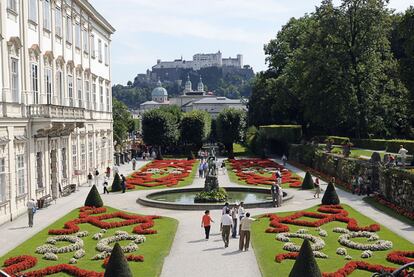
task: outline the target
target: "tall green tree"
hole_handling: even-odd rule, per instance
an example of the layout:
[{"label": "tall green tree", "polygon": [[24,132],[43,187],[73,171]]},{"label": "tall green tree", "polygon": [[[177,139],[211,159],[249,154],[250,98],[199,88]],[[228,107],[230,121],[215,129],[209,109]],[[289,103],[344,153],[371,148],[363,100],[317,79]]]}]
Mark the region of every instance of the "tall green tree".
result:
[{"label": "tall green tree", "polygon": [[155,109],[144,113],[142,119],[142,125],[143,139],[145,143],[150,145],[157,146],[160,148],[163,147],[176,144],[178,139],[178,126],[175,117],[170,113],[159,109]]},{"label": "tall green tree", "polygon": [[180,128],[180,133],[181,141],[185,144],[195,149],[192,150],[198,150],[202,146],[203,142],[209,138],[211,131],[211,117],[207,112],[203,111],[193,111],[184,114],[181,121]]},{"label": "tall green tree", "polygon": [[218,116],[216,121],[217,131],[218,140],[223,143],[228,153],[228,158],[234,158],[233,147],[233,143],[242,141],[244,139],[244,135],[246,126],[246,114],[244,110],[241,110],[232,108],[228,108],[220,112]]},{"label": "tall green tree", "polygon": [[113,107],[112,106],[113,113],[113,119],[114,141],[116,141],[118,145],[123,143],[128,137],[128,132],[131,128],[131,125],[133,121],[131,113],[128,110],[127,106],[125,105],[121,102],[115,99],[114,98],[112,103]]}]

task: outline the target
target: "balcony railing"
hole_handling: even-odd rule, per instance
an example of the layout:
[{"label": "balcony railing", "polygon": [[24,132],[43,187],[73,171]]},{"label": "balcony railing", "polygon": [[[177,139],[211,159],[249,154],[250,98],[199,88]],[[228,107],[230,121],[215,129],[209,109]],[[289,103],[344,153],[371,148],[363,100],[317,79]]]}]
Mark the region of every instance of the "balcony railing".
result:
[{"label": "balcony railing", "polygon": [[29,105],[29,117],[34,118],[43,118],[64,119],[85,119],[85,109],[81,108],[69,107],[65,106],[47,105],[38,104],[34,105]]}]

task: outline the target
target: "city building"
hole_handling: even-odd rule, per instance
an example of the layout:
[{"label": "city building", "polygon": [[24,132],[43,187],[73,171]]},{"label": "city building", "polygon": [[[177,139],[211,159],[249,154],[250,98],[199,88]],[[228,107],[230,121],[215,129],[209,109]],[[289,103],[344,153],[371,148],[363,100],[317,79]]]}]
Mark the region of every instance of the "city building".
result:
[{"label": "city building", "polygon": [[151,96],[152,100],[151,101],[147,101],[141,104],[140,105],[140,112],[143,112],[159,108],[162,106],[169,105],[170,103],[168,100],[168,93],[166,89],[162,87],[162,84],[160,80],[159,80],[157,84],[157,87],[152,90]]},{"label": "city building", "polygon": [[245,102],[240,99],[229,99],[225,97],[211,97],[207,98],[203,98],[199,100],[193,102],[187,106],[188,111],[199,110],[205,111],[209,113],[213,119],[217,117],[220,112],[227,108],[231,108],[243,110],[247,111],[247,107]]},{"label": "city building", "polygon": [[26,204],[29,199],[38,199],[45,197],[58,198],[68,185],[84,183],[88,172],[93,172],[95,168],[101,173],[112,164],[113,150],[110,56],[111,35],[115,32],[114,28],[101,16],[87,0],[1,0],[0,5],[0,98],[0,224],[13,219],[27,211]]}]

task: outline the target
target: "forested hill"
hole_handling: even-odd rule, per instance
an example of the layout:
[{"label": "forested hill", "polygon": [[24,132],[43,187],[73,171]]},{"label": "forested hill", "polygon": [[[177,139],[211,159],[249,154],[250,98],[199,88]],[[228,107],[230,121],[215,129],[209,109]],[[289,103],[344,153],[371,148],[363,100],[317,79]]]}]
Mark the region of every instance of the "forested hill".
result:
[{"label": "forested hill", "polygon": [[193,85],[193,89],[196,89],[201,75],[206,91],[210,91],[219,96],[225,96],[229,98],[235,99],[243,97],[247,98],[251,96],[252,82],[254,77],[254,73],[251,67],[247,66],[241,69],[233,68],[221,68],[215,67],[203,68],[197,71],[189,69],[172,69],[174,72],[163,70],[151,73],[151,78],[146,78],[144,74],[139,74],[134,80],[129,82],[126,86],[116,84],[113,88],[113,97],[127,105],[129,109],[138,109],[140,104],[151,99],[151,91],[155,88],[159,77],[163,83],[163,87],[167,89],[170,98],[179,95],[184,89],[184,85],[189,75]]}]

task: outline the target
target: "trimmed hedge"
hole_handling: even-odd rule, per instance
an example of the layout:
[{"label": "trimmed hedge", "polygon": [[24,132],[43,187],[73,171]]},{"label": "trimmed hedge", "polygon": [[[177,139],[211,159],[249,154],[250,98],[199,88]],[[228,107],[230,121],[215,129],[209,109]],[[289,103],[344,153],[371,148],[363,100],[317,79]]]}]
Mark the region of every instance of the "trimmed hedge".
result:
[{"label": "trimmed hedge", "polygon": [[304,190],[314,189],[314,182],[310,173],[307,170],[305,177],[301,186],[301,189]]},{"label": "trimmed hedge", "polygon": [[111,191],[114,192],[120,191],[122,190],[121,183],[121,179],[119,174],[117,173],[115,173],[114,179],[112,184]]},{"label": "trimmed hedge", "polygon": [[320,270],[315,258],[310,244],[308,239],[304,239],[297,258],[289,275],[289,277],[322,277]]},{"label": "trimmed hedge", "polygon": [[328,136],[325,140],[326,143],[326,140],[330,140],[333,141],[333,144],[338,145],[342,145],[349,142],[350,140],[351,139],[347,137],[333,136]]},{"label": "trimmed hedge", "polygon": [[394,153],[398,153],[399,149],[400,149],[400,145],[403,145],[405,149],[409,150],[409,154],[413,154],[414,152],[414,140],[402,140],[394,139],[396,140],[375,139],[352,139],[352,143],[353,143],[355,147],[373,150],[385,150],[388,152]]},{"label": "trimmed hedge", "polygon": [[336,205],[340,204],[340,201],[338,195],[337,195],[335,187],[332,182],[329,182],[326,190],[323,196],[322,201],[322,205]]},{"label": "trimmed hedge", "polygon": [[95,185],[93,185],[85,201],[85,206],[94,207],[98,208],[103,206],[103,202]]},{"label": "trimmed hedge", "polygon": [[133,277],[133,275],[130,269],[127,261],[125,257],[122,249],[118,242],[114,244],[114,246],[109,259],[104,275],[104,277]]},{"label": "trimmed hedge", "polygon": [[268,125],[266,126],[260,126],[259,129],[263,131],[266,138],[266,139],[271,140],[280,141],[290,143],[299,143],[302,137],[302,126],[300,125]]}]

